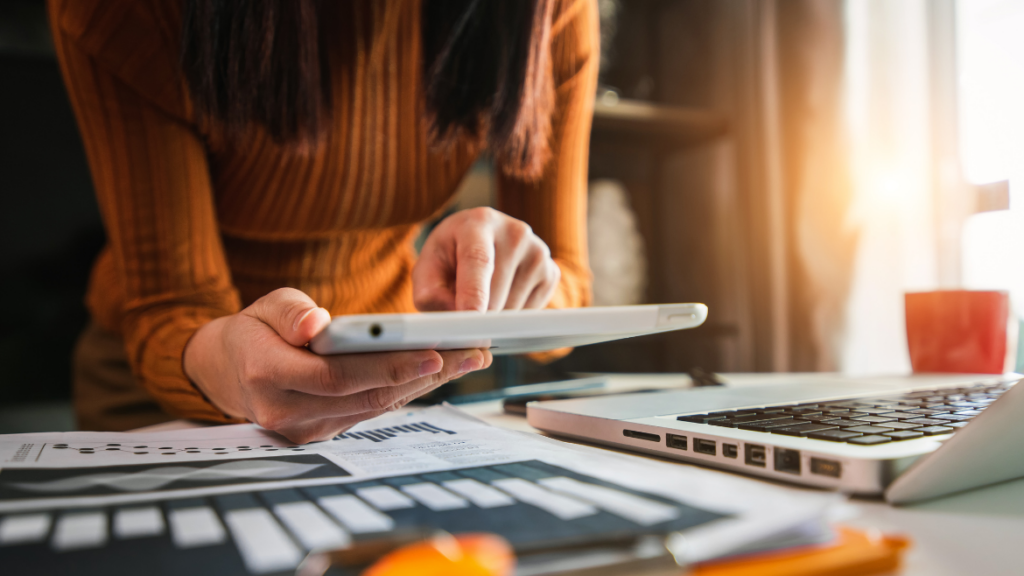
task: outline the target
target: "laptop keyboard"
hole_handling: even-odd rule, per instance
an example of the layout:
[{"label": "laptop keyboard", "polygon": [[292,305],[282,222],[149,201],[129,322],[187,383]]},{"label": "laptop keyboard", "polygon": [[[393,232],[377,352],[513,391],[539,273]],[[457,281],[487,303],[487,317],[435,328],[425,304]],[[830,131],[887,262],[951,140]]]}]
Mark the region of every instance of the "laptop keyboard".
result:
[{"label": "laptop keyboard", "polygon": [[985,383],[961,387],[918,391],[874,398],[859,398],[795,404],[677,416],[679,421],[860,445],[873,445],[953,433],[965,426],[1013,386],[1016,381],[994,383]]}]

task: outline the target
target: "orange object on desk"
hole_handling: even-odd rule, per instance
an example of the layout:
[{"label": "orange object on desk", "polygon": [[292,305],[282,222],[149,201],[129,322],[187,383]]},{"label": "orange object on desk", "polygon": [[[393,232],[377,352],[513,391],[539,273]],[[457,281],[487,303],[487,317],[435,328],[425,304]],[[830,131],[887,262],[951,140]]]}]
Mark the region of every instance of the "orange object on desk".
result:
[{"label": "orange object on desk", "polygon": [[911,544],[906,537],[884,535],[871,531],[864,531],[846,527],[838,527],[836,540],[827,544],[764,553],[728,560],[698,564],[691,569],[689,576],[864,576],[887,573],[895,570],[900,566],[902,551]]},{"label": "orange object on desk", "polygon": [[492,534],[463,534],[453,537],[448,536],[433,538],[402,547],[387,554],[363,572],[362,576],[511,576],[515,565],[514,551],[505,539]]},{"label": "orange object on desk", "polygon": [[[755,554],[738,558],[697,564],[684,573],[690,576],[867,576],[891,572],[900,566],[902,551],[909,546],[909,539],[838,526],[836,540],[826,544]],[[511,546],[501,537],[489,534],[466,534],[453,537],[449,536],[429,539],[402,547],[384,556],[364,572],[361,576],[511,576],[515,566],[515,558]]]}]

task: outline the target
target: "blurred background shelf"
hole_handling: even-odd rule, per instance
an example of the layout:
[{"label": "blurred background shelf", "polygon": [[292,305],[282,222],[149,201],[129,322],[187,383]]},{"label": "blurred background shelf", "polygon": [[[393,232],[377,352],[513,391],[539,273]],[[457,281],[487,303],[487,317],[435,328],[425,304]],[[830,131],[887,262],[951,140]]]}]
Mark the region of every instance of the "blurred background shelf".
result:
[{"label": "blurred background shelf", "polygon": [[593,139],[623,138],[646,145],[677,146],[686,146],[704,143],[726,134],[728,130],[728,121],[724,114],[707,109],[665,105],[637,100],[604,98],[599,97],[595,104],[593,124]]}]

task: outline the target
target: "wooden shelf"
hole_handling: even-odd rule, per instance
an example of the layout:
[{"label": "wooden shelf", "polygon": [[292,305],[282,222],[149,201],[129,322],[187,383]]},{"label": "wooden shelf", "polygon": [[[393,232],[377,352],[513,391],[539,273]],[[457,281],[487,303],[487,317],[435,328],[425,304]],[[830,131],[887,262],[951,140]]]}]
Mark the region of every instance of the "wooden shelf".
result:
[{"label": "wooden shelf", "polygon": [[600,97],[595,104],[593,123],[593,133],[596,138],[624,138],[631,143],[638,142],[663,146],[686,146],[709,141],[728,133],[728,123],[725,116],[718,112],[705,109],[668,106],[633,100],[620,100],[612,103]]}]

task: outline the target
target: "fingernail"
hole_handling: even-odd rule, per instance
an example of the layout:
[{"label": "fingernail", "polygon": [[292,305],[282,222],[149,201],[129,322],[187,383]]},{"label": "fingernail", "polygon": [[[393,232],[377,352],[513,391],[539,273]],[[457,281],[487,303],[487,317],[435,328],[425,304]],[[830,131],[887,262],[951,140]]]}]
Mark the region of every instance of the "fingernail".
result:
[{"label": "fingernail", "polygon": [[307,317],[319,308],[312,308],[305,313],[294,323],[293,330],[297,330],[301,324],[305,319]]},{"label": "fingernail", "polygon": [[425,376],[438,373],[442,369],[443,363],[439,358],[432,358],[421,363],[419,367],[419,376]]},{"label": "fingernail", "polygon": [[480,368],[480,364],[477,360],[473,358],[465,359],[460,366],[459,375],[464,374],[469,372],[474,371]]}]

